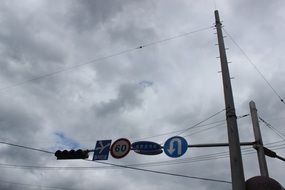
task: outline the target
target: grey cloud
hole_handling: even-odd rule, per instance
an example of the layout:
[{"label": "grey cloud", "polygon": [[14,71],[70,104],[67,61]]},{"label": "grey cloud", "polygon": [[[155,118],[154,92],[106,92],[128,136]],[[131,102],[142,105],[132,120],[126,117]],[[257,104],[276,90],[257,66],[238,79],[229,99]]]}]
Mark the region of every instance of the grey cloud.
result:
[{"label": "grey cloud", "polygon": [[[133,141],[145,137],[185,128],[198,122],[223,108],[222,80],[217,72],[220,68],[219,62],[214,59],[217,55],[216,38],[210,30],[145,48],[82,67],[50,77],[20,85],[12,89],[0,91],[0,123],[2,139],[24,145],[52,150],[61,146],[54,134],[59,131],[78,142],[84,148],[94,148],[96,141],[102,139],[129,138]],[[0,22],[1,88],[44,73],[52,72],[60,68],[67,68],[86,61],[146,43],[166,38],[198,28],[210,26],[214,20],[212,2],[152,0],[146,1],[74,1],[61,1],[56,3],[45,0],[39,1],[25,1],[25,6],[18,6],[18,1],[9,0],[0,2]],[[282,54],[284,47],[282,34],[284,15],[283,2],[247,1],[232,1],[222,0],[217,3],[225,27],[257,63],[273,85],[283,97],[284,69]],[[72,187],[80,189],[162,189],[231,189],[227,185],[159,175],[119,168],[113,169],[98,169],[82,171],[75,170],[25,170],[1,167],[2,175],[11,181],[59,187]],[[252,99],[256,101],[259,114],[265,118],[270,116],[283,117],[284,107],[262,80],[247,67],[239,63],[244,61],[240,52],[231,45],[229,38],[225,38],[230,50],[228,55],[234,59],[230,66],[231,74],[236,78],[233,83],[237,114],[249,113],[248,102]],[[0,150],[0,163],[49,166],[101,166],[97,163],[80,161],[58,161],[52,155],[1,145]],[[162,171],[220,179],[230,179],[229,160],[225,158],[200,162],[151,167],[146,168]],[[227,140],[226,129],[220,127],[201,133],[191,135],[195,130],[189,130],[185,135],[190,135],[188,143],[198,143],[223,142]],[[169,160],[176,161],[162,154],[154,158],[131,153],[120,161],[110,157],[109,162],[128,165],[134,163]],[[239,122],[241,140],[249,140],[253,139],[250,118]],[[256,158],[253,156],[249,158],[244,157],[246,178],[259,173]],[[272,176],[282,182],[284,178],[282,174],[283,166],[271,159],[268,161]],[[227,150],[207,149],[197,150],[189,149],[183,158],[187,158]],[[269,129],[264,129],[264,138],[271,142],[279,140]],[[21,186],[0,183],[0,189],[26,189]],[[163,143],[169,137],[176,134],[148,139]],[[273,122],[275,126],[282,130],[283,120]],[[224,113],[210,121],[225,119]],[[284,150],[279,149],[277,153],[284,154]]]},{"label": "grey cloud", "polygon": [[137,22],[133,20],[128,21],[128,20],[123,23],[125,24],[117,23],[113,25],[108,29],[109,33],[110,39],[113,42],[117,42],[115,41],[127,43],[131,45],[139,47],[140,45],[144,45],[141,43],[146,43],[151,40],[149,39],[154,39],[156,36],[155,30],[150,26],[140,24]]},{"label": "grey cloud", "polygon": [[41,118],[38,117],[34,112],[27,110],[23,109],[19,105],[16,110],[13,104],[6,105],[2,104],[0,111],[0,125],[2,137],[3,137],[17,141],[18,139],[25,140],[26,136],[30,136],[40,130],[40,126],[37,124],[41,123]]},{"label": "grey cloud", "polygon": [[[55,46],[52,38],[49,39],[45,34],[49,29],[45,25],[45,23],[40,23],[40,18],[31,16],[28,21],[22,18],[14,12],[16,10],[11,10],[8,8],[1,12],[2,21],[0,26],[6,29],[0,31],[0,35],[1,45],[0,54],[2,58],[1,61],[1,67],[0,65],[2,76],[9,77],[11,81],[24,80],[29,79],[28,77],[32,76],[36,76],[43,73],[50,72],[50,70],[59,67],[63,62],[64,58],[64,54],[60,46]],[[42,25],[42,28],[38,28],[37,24],[38,25]]]},{"label": "grey cloud", "polygon": [[124,6],[124,4],[116,0],[114,1],[109,0],[105,1],[95,0],[87,0],[85,1],[73,1],[69,2],[71,8],[69,14],[69,25],[79,31],[90,30],[99,25],[99,27],[114,17],[121,12]]},{"label": "grey cloud", "polygon": [[146,1],[143,3],[139,1],[123,0],[125,1],[113,0],[107,0],[103,1],[97,0],[75,1],[68,1],[69,7],[70,5],[70,10],[67,15],[69,20],[68,25],[73,28],[80,32],[88,31],[94,29],[94,28],[98,29],[106,27],[111,24],[115,22],[117,26],[120,31],[120,25],[124,26],[126,21],[128,18],[124,17],[120,18],[121,14],[127,12],[130,17],[133,13],[132,9],[136,8],[143,9],[147,12],[148,9],[152,9],[155,5],[152,1]]},{"label": "grey cloud", "polygon": [[100,104],[94,105],[94,109],[98,116],[107,116],[110,114],[117,114],[121,113],[125,111],[129,111],[142,105],[143,100],[142,100],[140,96],[143,91],[143,88],[136,84],[124,84],[119,87],[117,98],[113,99],[112,99],[107,102],[101,102]]}]

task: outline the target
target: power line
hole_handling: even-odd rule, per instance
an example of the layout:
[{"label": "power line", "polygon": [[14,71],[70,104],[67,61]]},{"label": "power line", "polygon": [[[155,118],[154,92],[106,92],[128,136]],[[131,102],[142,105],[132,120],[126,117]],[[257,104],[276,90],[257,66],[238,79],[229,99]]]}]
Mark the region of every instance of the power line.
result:
[{"label": "power line", "polygon": [[281,138],[284,140],[285,140],[285,136],[278,130],[271,125],[271,124],[267,122],[263,119],[260,117],[259,118],[260,122],[261,121],[269,128],[276,134]]},{"label": "power line", "polygon": [[36,148],[25,146],[11,143],[7,142],[0,141],[0,144],[5,144],[10,146],[19,147],[17,148],[22,148],[30,150],[42,152],[52,154],[54,154],[54,152],[49,151]]},{"label": "power line", "polygon": [[[222,151],[224,152],[219,152],[211,154],[203,155],[190,158],[179,159],[175,160],[170,160],[151,162],[139,163],[124,165],[125,166],[130,166],[149,167],[160,166],[173,165],[187,163],[192,163],[204,161],[226,158],[229,156],[228,151]],[[14,164],[0,163],[0,167],[8,168],[23,169],[32,169],[53,170],[84,170],[105,169],[111,169],[118,168],[115,166],[97,166],[93,167],[87,166],[46,166],[24,165]],[[277,145],[271,146],[269,147],[273,149],[274,150],[285,149],[285,143]],[[255,151],[249,148],[246,148],[242,150],[243,155],[246,155],[255,153]]]},{"label": "power line", "polygon": [[79,64],[66,68],[60,69],[56,71],[48,73],[41,75],[38,76],[30,79],[25,80],[21,82],[15,83],[11,85],[4,87],[0,88],[0,92],[13,88],[24,85],[24,84],[41,79],[51,77],[58,74],[65,72],[71,71],[77,68],[94,63],[108,59],[114,57],[131,52],[136,50],[136,48],[131,48],[129,49],[128,49],[121,51],[120,52],[105,56],[97,58],[87,62]]},{"label": "power line", "polygon": [[[193,136],[192,135],[196,134],[201,133],[214,128],[219,127],[225,126],[224,124],[220,124],[223,123],[227,120],[222,120],[215,122],[214,122],[210,124],[220,123],[218,124],[214,126],[199,130],[200,131],[190,132],[192,133],[184,136],[183,137]],[[249,116],[249,114],[243,114],[245,115],[238,116],[237,119],[239,119]],[[203,126],[207,126],[205,125],[200,125],[199,127]]]},{"label": "power line", "polygon": [[[227,120],[224,120],[226,119],[216,121],[209,123],[208,123],[201,125],[203,123],[225,110],[225,109],[222,110],[214,114],[199,122],[185,129],[176,130],[158,134],[146,137],[138,138],[130,138],[132,139],[141,140],[153,138],[157,137],[164,136],[175,133],[180,133],[177,135],[179,135],[187,131],[188,130],[199,127],[203,127],[208,126],[214,124],[222,123]],[[243,114],[245,115],[238,116],[237,119],[240,119],[249,116],[249,114]],[[219,126],[218,124],[216,127]],[[197,133],[199,133],[198,131]]]},{"label": "power line", "polygon": [[[284,140],[279,140],[281,141],[270,142],[272,143],[267,143],[264,145],[271,145],[271,147],[274,143],[275,144],[284,143]],[[276,145],[274,145],[274,146],[275,146]]]},{"label": "power line", "polygon": [[[187,130],[193,129],[194,127],[198,127],[198,126],[202,127],[218,123],[224,122],[226,120],[221,120],[206,124],[202,125],[199,125],[202,123],[213,117],[224,110],[221,111],[216,113],[204,120],[198,123],[198,125],[196,124],[186,129],[175,131],[167,132],[169,133],[159,134],[154,136],[142,138],[139,140],[144,139],[151,138],[165,135],[170,134]],[[8,142],[0,141],[0,144],[3,144],[20,148],[22,148],[30,150],[42,152],[50,154],[54,154],[54,152],[49,151],[37,148],[26,146],[21,145]],[[197,131],[192,134],[186,136],[191,136],[191,135],[205,131],[215,127],[221,126],[220,124],[212,127],[208,128],[198,131]],[[245,115],[237,117],[239,118],[243,118],[249,115],[247,114]]]},{"label": "power line", "polygon": [[217,182],[231,184],[231,182],[230,181],[214,179],[201,177],[185,175],[181,174],[178,174],[166,172],[153,170],[138,168],[129,166],[121,165],[105,162],[101,162],[97,161],[97,163],[119,167],[129,169],[141,171],[153,173],[165,175],[169,175],[172,176],[188,178],[193,179],[206,181]]},{"label": "power line", "polygon": [[[201,177],[193,176],[186,175],[173,173],[160,171],[146,169],[134,167],[132,166],[122,165],[110,163],[105,162],[101,162],[97,161],[97,163],[113,166],[121,168],[130,169],[140,171],[165,175],[180,177],[193,179],[207,181],[224,183],[231,184],[231,182],[230,181],[214,179]],[[43,169],[44,168],[49,168],[40,166],[36,167],[37,166],[23,166],[7,164],[6,166],[10,166],[22,168],[39,168]],[[47,188],[60,189],[64,189],[62,188],[53,187],[41,186],[36,186],[39,187]],[[9,182],[7,183],[12,183],[14,184],[31,186],[31,184],[26,184]],[[54,168],[59,169],[59,167],[52,167]],[[0,164],[2,166],[4,165],[5,167],[5,164]],[[94,169],[97,167],[91,167]],[[88,161],[92,161],[90,160],[85,160]],[[77,167],[73,167],[73,169],[75,168]],[[80,168],[82,168],[81,166]],[[34,186],[35,188],[35,185]]]},{"label": "power line", "polygon": [[[219,124],[211,127],[196,131],[186,136],[185,137],[200,133],[201,132],[206,131],[212,128],[223,126],[223,125],[220,124],[226,121],[224,118],[223,120],[219,120],[209,123],[208,123],[201,125],[195,126],[198,127],[204,127],[215,124]],[[140,140],[153,138],[167,135],[179,132],[186,130],[184,129],[180,130],[170,131],[168,132],[159,134],[151,136],[146,137],[138,138],[131,137],[130,139],[135,139],[136,141]],[[52,154],[54,153],[46,150],[45,150],[33,148],[11,143],[2,141],[2,143],[0,140],[0,144],[5,144],[9,145],[14,146],[14,145],[18,147],[25,147],[29,149],[43,152],[48,153],[52,153]],[[246,117],[250,114],[244,114],[246,115],[238,116],[237,119],[239,119]],[[86,140],[87,142],[90,140]]]},{"label": "power line", "polygon": [[157,44],[159,44],[172,40],[179,38],[181,38],[189,35],[192,34],[203,31],[213,28],[213,26],[209,27],[202,28],[188,32],[173,36],[163,39],[144,44],[141,45],[136,47],[127,49],[108,55],[97,58],[94,59],[84,63],[79,64],[64,68],[60,69],[59,70],[44,74],[16,83],[12,84],[8,86],[0,88],[0,92],[23,85],[30,82],[49,77],[65,72],[71,71],[77,68],[87,65],[91,64],[108,59],[114,57],[132,52],[149,46],[153,46]]},{"label": "power line", "polygon": [[[175,133],[181,132],[185,130],[186,129],[180,129],[182,130],[178,130],[170,131],[168,132],[155,135],[141,138],[134,138],[137,140],[141,140],[153,138],[163,136],[169,135]],[[219,123],[222,123],[227,120],[218,120],[220,121],[216,121],[202,125],[195,126],[198,127],[203,127]],[[193,127],[192,125],[191,127]]]},{"label": "power line", "polygon": [[140,49],[145,47],[152,46],[157,44],[162,43],[175,39],[187,36],[191,34],[203,31],[208,30],[212,28],[214,28],[214,26],[210,26],[212,27],[207,27],[199,29],[184,33],[177,35],[171,37],[156,41],[148,43],[142,45],[137,47],[136,49]]},{"label": "power line", "polygon": [[47,186],[37,185],[33,184],[23,183],[8,181],[0,179],[0,183],[5,183],[15,185],[21,186],[25,186],[35,189],[33,188],[38,188],[42,189],[40,188],[48,189],[52,189],[67,190],[79,190],[77,189],[71,188],[55,187]]},{"label": "power line", "polygon": [[[229,157],[229,152],[227,151],[222,151],[224,152],[219,152],[211,154],[203,155],[190,158],[187,158],[170,161],[166,160],[166,161],[155,162],[151,162],[138,164],[130,165],[133,166],[145,166],[146,164],[146,167],[155,166],[161,166],[177,164],[188,163],[198,162],[211,160],[216,159],[226,158]],[[243,155],[246,155],[251,154],[256,152],[253,149],[249,148],[243,148],[242,151]],[[279,144],[281,145],[276,145],[271,147],[275,149],[274,150],[278,149],[282,149],[285,148],[285,144]],[[278,148],[275,148],[276,147]]]},{"label": "power line", "polygon": [[187,137],[200,133],[210,130],[214,128],[226,126],[225,124],[218,124],[204,129],[202,129],[198,131],[192,132],[189,134],[182,137]]},{"label": "power line", "polygon": [[224,27],[223,29],[228,36],[229,36],[231,40],[238,48],[249,62],[259,74],[262,78],[272,90],[275,94],[280,100],[283,104],[285,104],[284,100],[274,88],[271,84],[266,78],[264,75],[257,67],[253,62],[249,56],[247,54],[241,47],[234,39],[227,31]]},{"label": "power line", "polygon": [[[215,153],[202,155],[194,157],[174,160],[168,161],[170,160],[152,162],[138,163],[125,165],[123,166],[128,166],[132,167],[135,166],[146,167],[161,166],[178,164],[205,161],[216,159],[218,159],[225,158],[229,156],[229,152],[227,151],[222,151],[224,152],[219,152]],[[62,167],[60,166],[46,166],[24,165],[18,165],[14,164],[0,163],[0,167],[14,168],[25,169],[36,169],[55,170],[53,169],[60,170],[62,169],[67,170],[72,170],[101,169],[109,169],[115,167],[109,166],[98,166],[94,167],[86,166],[88,167],[80,166],[73,167],[67,166]],[[265,144],[268,148],[272,148],[273,150],[284,149],[285,145],[284,141],[275,141],[277,142],[273,142]],[[243,148],[242,151],[243,155],[247,155],[250,154],[255,153],[255,151],[248,147],[247,148]],[[88,160],[86,161],[90,161],[92,160]]]},{"label": "power line", "polygon": [[[182,159],[167,161],[169,160],[163,161],[154,162],[140,163],[127,165],[130,166],[143,166],[147,167],[154,166],[161,166],[177,164],[186,163],[198,162],[202,161],[206,161],[216,159],[225,158],[229,156],[229,152],[228,151],[225,151],[221,152],[210,154],[203,155],[190,158],[186,158]],[[253,149],[249,148],[244,148],[242,151],[244,156],[245,155],[255,153],[255,152]],[[270,146],[270,148],[274,148],[274,150],[284,148],[284,146],[285,144],[282,144],[278,145]]]},{"label": "power line", "polygon": [[201,121],[197,123],[192,126],[185,129],[178,133],[177,135],[180,135],[191,129],[192,129],[198,126],[202,123],[214,117],[224,111],[225,111],[225,109],[221,109],[223,110],[219,111],[216,113]]},{"label": "power line", "polygon": [[[203,161],[214,159],[227,157],[228,155],[228,151],[224,152],[221,152],[212,154],[204,155],[192,158],[189,159],[189,158],[177,160],[174,162],[180,162],[184,160],[189,160],[190,162]],[[51,154],[55,154],[52,152],[36,148],[14,144],[6,142],[0,142],[2,144],[4,144],[20,148],[22,148],[30,150],[38,151]],[[278,142],[273,142],[265,144],[270,148],[274,148],[279,149],[283,148],[284,144],[284,141],[276,141]],[[168,161],[164,161],[160,162],[145,163],[139,164],[132,164],[128,166],[132,166],[147,165],[160,164],[164,164],[162,163],[167,162],[170,164],[174,164],[176,163],[171,163]],[[246,117],[249,114],[245,114],[247,115],[240,116],[240,118]],[[26,166],[26,168],[33,168],[34,166]],[[16,165],[7,165],[12,167],[15,166],[16,168]],[[71,167],[71,169],[75,169],[78,167]],[[53,169],[50,167],[41,167],[42,168],[49,168]],[[61,169],[61,167],[52,167],[55,168]],[[248,151],[248,147],[247,149],[243,149],[246,151]],[[0,165],[4,166],[6,164],[0,164]],[[35,167],[41,168],[39,167],[41,166],[37,166]],[[22,166],[17,166],[20,167]],[[243,152],[244,154],[244,151]]]}]

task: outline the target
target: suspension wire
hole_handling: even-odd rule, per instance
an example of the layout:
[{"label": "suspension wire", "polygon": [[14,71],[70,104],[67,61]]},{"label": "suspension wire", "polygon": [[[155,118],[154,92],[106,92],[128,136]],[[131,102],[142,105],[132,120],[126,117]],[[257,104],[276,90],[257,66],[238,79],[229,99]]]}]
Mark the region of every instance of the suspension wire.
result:
[{"label": "suspension wire", "polygon": [[[222,152],[211,154],[199,156],[193,158],[181,159],[171,163],[169,161],[157,162],[148,163],[134,164],[128,165],[131,166],[136,166],[141,165],[139,166],[146,165],[154,165],[163,164],[164,162],[168,162],[168,165],[175,164],[183,163],[187,163],[187,161],[182,161],[185,160],[189,160],[188,162],[206,161],[209,160],[214,159],[223,158],[228,156],[228,151],[224,152]],[[6,142],[0,142],[2,144],[10,145],[13,146],[26,149],[38,151],[46,153],[55,154],[52,152],[40,149],[24,146],[16,144],[14,144]],[[270,148],[281,149],[283,149],[285,144],[283,142],[285,141],[276,141],[278,142],[273,142],[265,144]],[[250,151],[249,148],[245,148],[243,152],[244,154],[244,151]],[[247,116],[248,114],[241,116],[241,118]],[[72,169],[78,168],[76,167],[69,167]],[[16,167],[16,165],[10,165],[11,167],[14,166]],[[27,168],[32,167],[34,166],[27,166]],[[1,166],[6,165],[4,164],[0,164]],[[50,168],[48,167],[41,167],[44,168]],[[105,168],[109,168],[111,166],[109,166]],[[59,168],[57,167],[52,167],[55,168]],[[279,144],[282,143],[284,144]]]},{"label": "suspension wire", "polygon": [[[229,152],[227,151],[222,151],[224,152],[220,152],[209,154],[197,156],[196,157],[186,158],[169,161],[170,160],[151,162],[139,163],[124,165],[125,166],[131,166],[129,167],[137,166],[144,167],[161,166],[178,164],[187,163],[191,163],[205,161],[216,159],[218,159],[225,158],[229,156]],[[103,166],[89,167],[91,166],[84,167],[80,166],[76,167],[64,166],[65,167],[56,166],[40,166],[28,165],[24,165],[6,164],[2,163],[1,162],[0,167],[12,168],[23,169],[42,169],[51,170],[55,169],[60,170],[58,169],[73,170],[100,169],[108,169],[116,167],[114,166]],[[273,150],[284,149],[285,145],[284,141],[277,141],[275,142],[268,143],[264,144],[269,148],[272,148]],[[243,156],[244,155],[246,155],[251,154],[256,152],[252,149],[248,147],[247,147],[242,149]],[[83,160],[86,161],[92,161],[90,160]]]},{"label": "suspension wire", "polygon": [[[197,131],[194,132],[186,136],[185,137],[200,133],[207,130],[217,127],[219,127],[224,126],[220,124],[226,121],[227,120],[219,120],[217,121],[216,121],[209,123],[197,126],[198,127],[203,127],[215,124],[219,124],[220,125],[217,125]],[[12,146],[15,146],[21,148],[26,148],[26,149],[38,151],[46,153],[54,154],[54,152],[49,151],[41,149],[25,146],[17,144],[15,144],[8,142],[0,141],[0,144],[4,144]],[[183,130],[177,130],[164,133],[151,136],[140,138],[136,138],[136,140],[140,140],[153,138],[161,136],[163,136],[175,133],[180,132],[186,129],[181,129]],[[250,114],[244,114],[246,115],[238,116],[237,119],[239,119],[246,117]]]},{"label": "suspension wire", "polygon": [[46,189],[51,189],[66,190],[80,190],[78,189],[71,188],[55,187],[47,186],[37,185],[33,184],[23,183],[8,181],[0,179],[0,183],[12,184],[13,185],[24,186],[32,188],[32,189],[36,188],[43,189],[41,188]]},{"label": "suspension wire", "polygon": [[51,77],[61,73],[71,71],[77,68],[87,65],[91,64],[108,59],[114,57],[124,54],[129,53],[136,50],[136,48],[130,48],[113,54],[97,58],[84,63],[79,64],[69,67],[60,69],[56,71],[40,75],[23,81],[4,87],[0,88],[0,93],[5,90],[11,89],[16,87],[21,86],[27,83],[39,80],[40,79]]},{"label": "suspension wire", "polygon": [[[230,157],[228,151],[225,151],[221,152],[198,156],[190,158],[185,158],[176,160],[168,161],[170,160],[153,162],[138,163],[125,165],[126,166],[133,166],[148,167],[161,166],[178,164],[187,163],[191,163],[205,161],[224,158]],[[72,166],[62,166],[64,167],[58,166],[44,166],[24,165],[19,165],[2,163],[1,162],[0,167],[12,168],[23,169],[36,169],[55,170],[53,169],[60,170],[62,169],[67,170],[86,170],[91,169],[89,170],[98,169],[114,169],[118,167],[112,166],[98,166],[94,167],[86,166],[87,167],[81,166],[74,167]],[[243,148],[242,151],[243,155],[246,155],[255,153],[256,151],[250,148]],[[284,149],[285,147],[285,143],[277,145],[269,146],[268,147],[268,148],[272,148],[273,150]],[[274,143],[270,143],[266,144],[266,145],[279,143],[281,142],[275,142]],[[92,160],[88,160],[86,161],[90,161]]]},{"label": "suspension wire", "polygon": [[11,143],[7,142],[0,141],[0,144],[3,144],[16,147],[21,148],[27,149],[30,150],[42,152],[50,154],[54,154],[54,152],[49,151],[36,148],[25,146]]},{"label": "suspension wire", "polygon": [[[226,125],[224,124],[217,124],[217,125],[203,129],[193,132],[190,132],[192,133],[184,136],[183,137],[193,136],[191,135],[193,135],[204,132],[211,129],[218,127],[222,127]],[[249,114],[243,114],[245,115],[238,116],[237,119],[239,119],[249,116]],[[212,123],[212,124],[217,123],[223,123],[227,120],[219,120],[221,121],[217,122]],[[199,127],[201,127],[200,125]]]},{"label": "suspension wire", "polygon": [[280,131],[275,128],[269,123],[265,121],[265,120],[260,117],[259,118],[260,122],[261,121],[269,128],[276,134],[285,141],[285,137]]},{"label": "suspension wire", "polygon": [[227,35],[228,35],[231,40],[238,48],[249,62],[259,74],[262,78],[267,84],[275,94],[280,100],[283,104],[285,104],[284,100],[274,88],[271,84],[266,78],[264,75],[253,62],[249,56],[247,54],[241,47],[227,31],[224,27],[223,29]]},{"label": "suspension wire", "polygon": [[194,128],[198,126],[202,123],[210,119],[223,112],[224,111],[226,110],[224,109],[220,110],[222,111],[218,111],[218,112],[203,120],[197,123],[192,126],[185,129],[178,133],[177,136],[182,134],[189,130]]},{"label": "suspension wire", "polygon": [[125,54],[135,51],[136,51],[145,47],[152,46],[163,43],[169,41],[179,38],[180,38],[199,32],[211,29],[214,26],[209,26],[211,27],[206,27],[198,29],[188,32],[177,35],[163,39],[144,44],[141,45],[136,47],[127,49],[108,55],[96,58],[87,62],[78,64],[68,67],[60,69],[59,70],[44,74],[35,77],[16,83],[0,88],[0,93],[6,90],[20,86],[30,82],[45,78],[51,77],[58,74],[65,72],[71,71],[77,68],[87,65],[95,63],[101,61],[111,58],[119,56]]},{"label": "suspension wire", "polygon": [[[182,129],[180,130],[176,130],[168,132],[155,135],[141,138],[136,138],[136,140],[141,140],[153,138],[163,136],[169,135],[175,133],[181,132],[185,130],[186,129]],[[227,120],[218,120],[220,121],[216,121],[202,125],[198,125],[197,127],[203,127],[208,126],[213,124],[222,123]]]},{"label": "suspension wire", "polygon": [[[199,125],[202,123],[213,117],[224,110],[221,111],[215,114],[200,122],[199,123],[198,125],[196,124],[186,129],[175,131],[167,132],[169,133],[159,134],[154,136],[142,138],[139,140],[144,139],[151,138],[161,136],[170,134],[183,131],[185,130],[189,130],[189,128],[193,128],[198,126],[203,127],[201,126],[206,126],[218,123],[224,122],[226,120],[221,120],[210,123],[203,125]],[[50,154],[54,154],[54,152],[37,148],[26,146],[21,145],[13,143],[8,142],[0,141],[0,144],[3,144],[20,148],[22,148],[30,150],[42,152]],[[208,130],[215,127],[221,126],[220,124],[209,128],[204,129],[204,130]],[[199,130],[201,131],[197,131],[192,134],[186,136],[190,136],[197,133],[203,132],[203,130]],[[247,115],[239,116],[238,119],[243,118],[249,115],[250,114],[245,114]]]},{"label": "suspension wire", "polygon": [[214,26],[209,26],[211,27],[207,27],[199,29],[184,33],[176,35],[171,37],[156,41],[148,43],[142,45],[137,47],[136,49],[140,49],[146,47],[151,46],[162,43],[175,39],[187,36],[191,34],[207,30],[214,28]]},{"label": "suspension wire", "polygon": [[134,167],[122,165],[110,163],[108,162],[97,161],[97,163],[113,166],[119,167],[122,168],[130,169],[135,170],[147,172],[159,174],[172,176],[188,178],[193,179],[206,181],[217,182],[231,184],[231,182],[230,181],[214,179],[201,177],[185,175],[181,174],[177,174],[168,172],[159,171],[146,169]]},{"label": "suspension wire", "polygon": [[204,129],[198,130],[200,131],[191,132],[190,134],[182,136],[185,138],[185,137],[189,137],[193,135],[207,131],[213,129],[214,128],[227,126],[224,124],[218,124]]},{"label": "suspension wire", "polygon": [[281,141],[270,142],[272,143],[267,143],[264,145],[271,145],[271,146],[275,144],[284,143],[284,140],[279,140]]}]

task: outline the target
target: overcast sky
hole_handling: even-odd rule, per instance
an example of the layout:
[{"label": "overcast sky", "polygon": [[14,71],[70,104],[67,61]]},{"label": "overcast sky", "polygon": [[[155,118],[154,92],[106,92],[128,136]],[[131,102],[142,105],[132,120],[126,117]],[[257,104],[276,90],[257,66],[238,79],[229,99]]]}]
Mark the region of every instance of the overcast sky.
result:
[{"label": "overcast sky", "polygon": [[[59,1],[37,0],[1,0],[0,8],[0,141],[8,142],[53,151],[72,148],[93,149],[97,140],[127,138],[132,142],[145,138],[189,127],[224,109],[223,91],[218,50],[214,27],[214,9],[218,9],[225,29],[248,56],[281,98],[285,98],[285,59],[284,55],[285,43],[284,33],[285,27],[285,2],[281,0],[268,1],[264,0],[215,0],[176,0],[147,0],[143,1],[125,0],[63,0]],[[90,170],[80,170],[25,168],[7,167],[7,165],[50,166],[85,166],[100,167],[105,165],[80,160],[70,161],[57,161],[53,155],[0,144],[0,189],[18,190],[39,189],[39,186],[77,189],[119,190],[176,189],[227,190],[232,188],[229,184],[176,177],[118,168],[98,168]],[[264,142],[282,156],[285,156],[284,136],[285,106],[229,36],[225,35],[230,71],[237,115],[241,116],[250,113],[248,104],[252,99],[256,104],[259,115],[283,134],[283,140],[268,127],[260,122]],[[145,156],[130,152],[126,157],[119,160],[109,156],[109,163],[128,165],[132,164],[167,161],[167,165],[152,165],[146,164],[140,167],[147,169],[193,176],[231,181],[228,157],[197,162],[193,162],[192,158],[203,155],[228,151],[228,148],[188,149],[181,158],[173,159],[163,154],[155,156]],[[225,121],[214,125],[201,126],[183,133],[189,144],[227,142],[227,133]],[[256,155],[250,147],[244,152],[243,161],[246,180],[259,174]],[[270,176],[285,185],[284,162],[267,157]],[[241,141],[254,141],[250,116],[238,120]],[[176,133],[146,139],[162,144]],[[225,120],[224,111],[203,124]],[[156,42],[200,29],[204,30],[160,43]],[[146,47],[135,49],[145,44],[150,44]]]}]

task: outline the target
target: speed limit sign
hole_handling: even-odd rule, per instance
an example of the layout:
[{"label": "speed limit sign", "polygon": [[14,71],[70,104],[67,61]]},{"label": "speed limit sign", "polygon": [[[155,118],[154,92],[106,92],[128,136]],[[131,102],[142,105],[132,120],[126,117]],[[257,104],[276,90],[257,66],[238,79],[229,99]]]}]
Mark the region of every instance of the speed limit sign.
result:
[{"label": "speed limit sign", "polygon": [[114,158],[118,159],[122,158],[128,154],[131,148],[131,144],[129,140],[124,138],[121,138],[117,140],[112,144],[111,149],[111,154]]}]

